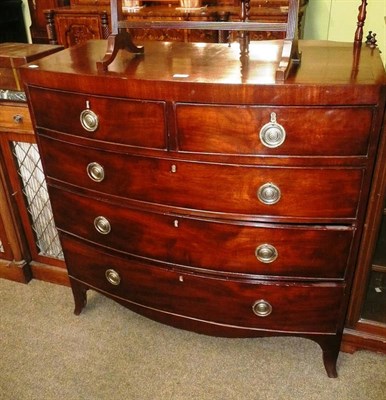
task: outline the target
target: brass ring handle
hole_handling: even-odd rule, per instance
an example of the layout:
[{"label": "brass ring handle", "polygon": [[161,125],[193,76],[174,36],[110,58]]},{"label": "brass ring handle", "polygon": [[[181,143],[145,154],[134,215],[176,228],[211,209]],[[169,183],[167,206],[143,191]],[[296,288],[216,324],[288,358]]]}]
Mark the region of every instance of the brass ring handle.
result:
[{"label": "brass ring handle", "polygon": [[274,184],[269,182],[264,184],[258,189],[257,196],[260,202],[267,205],[271,205],[275,204],[280,200],[281,196],[281,192],[279,188],[279,187]]},{"label": "brass ring handle", "polygon": [[118,272],[113,269],[108,269],[107,271],[106,269],[105,276],[106,278],[109,283],[115,286],[117,286],[120,284],[121,280],[121,278]]},{"label": "brass ring handle", "polygon": [[261,299],[262,300],[258,300],[253,304],[252,309],[255,315],[256,315],[259,317],[265,317],[269,316],[272,312],[272,307],[270,303],[265,300]]},{"label": "brass ring handle", "polygon": [[269,148],[276,148],[280,146],[284,143],[286,136],[286,132],[283,126],[277,123],[276,118],[276,113],[272,112],[271,115],[271,121],[263,126],[260,131],[259,137],[263,145]]},{"label": "brass ring handle", "polygon": [[104,180],[105,176],[105,174],[103,166],[96,162],[93,162],[88,164],[86,169],[88,175],[90,179],[96,182],[100,182]]},{"label": "brass ring handle", "polygon": [[276,260],[278,256],[278,252],[276,248],[273,245],[269,244],[262,244],[257,247],[255,251],[255,255],[258,260],[263,263],[270,263]]},{"label": "brass ring handle", "polygon": [[89,109],[84,109],[80,114],[80,121],[82,126],[85,130],[89,132],[93,132],[97,130],[99,124],[99,120],[97,114],[96,116],[95,112]]},{"label": "brass ring handle", "polygon": [[102,216],[99,216],[95,218],[94,222],[94,226],[97,231],[101,234],[105,235],[109,234],[111,230],[111,226],[110,222],[106,218]]}]

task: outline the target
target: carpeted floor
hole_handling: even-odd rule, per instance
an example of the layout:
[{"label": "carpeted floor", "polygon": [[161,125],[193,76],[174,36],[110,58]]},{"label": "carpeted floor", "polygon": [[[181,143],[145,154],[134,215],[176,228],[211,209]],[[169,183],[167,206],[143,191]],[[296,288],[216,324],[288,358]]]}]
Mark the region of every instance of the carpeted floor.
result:
[{"label": "carpeted floor", "polygon": [[353,355],[341,353],[338,360],[338,379],[330,379],[326,377],[319,346],[312,341],[296,338],[231,339],[209,337],[167,327],[139,316],[94,292],[89,292],[87,308],[77,318],[73,313],[73,299],[69,288],[34,280],[27,285],[0,279],[0,400],[233,400],[386,400],[386,356],[364,351],[357,352]]}]

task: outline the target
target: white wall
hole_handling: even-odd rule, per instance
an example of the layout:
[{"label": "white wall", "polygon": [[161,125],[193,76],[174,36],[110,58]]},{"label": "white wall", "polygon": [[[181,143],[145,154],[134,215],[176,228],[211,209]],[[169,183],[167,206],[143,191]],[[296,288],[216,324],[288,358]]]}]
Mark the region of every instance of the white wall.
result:
[{"label": "white wall", "polygon": [[[304,35],[304,39],[317,39],[349,42],[354,40],[354,36],[357,25],[358,8],[361,4],[361,0],[310,0],[307,10],[306,17]],[[367,0],[367,15],[364,28],[364,40],[370,30],[377,33],[378,46],[386,66],[386,0]]]}]

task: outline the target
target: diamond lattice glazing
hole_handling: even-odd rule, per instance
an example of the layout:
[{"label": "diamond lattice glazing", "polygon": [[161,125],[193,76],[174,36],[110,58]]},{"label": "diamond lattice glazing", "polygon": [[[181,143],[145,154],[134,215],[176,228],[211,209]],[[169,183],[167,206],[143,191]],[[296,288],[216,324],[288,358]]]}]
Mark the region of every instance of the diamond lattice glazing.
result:
[{"label": "diamond lattice glazing", "polygon": [[54,221],[46,184],[38,150],[36,144],[17,142],[13,142],[13,153],[16,158],[18,166],[18,172],[21,178],[28,211],[31,219],[31,225],[34,232],[39,253],[46,256],[56,258],[63,259],[62,249],[59,241],[58,234]]}]

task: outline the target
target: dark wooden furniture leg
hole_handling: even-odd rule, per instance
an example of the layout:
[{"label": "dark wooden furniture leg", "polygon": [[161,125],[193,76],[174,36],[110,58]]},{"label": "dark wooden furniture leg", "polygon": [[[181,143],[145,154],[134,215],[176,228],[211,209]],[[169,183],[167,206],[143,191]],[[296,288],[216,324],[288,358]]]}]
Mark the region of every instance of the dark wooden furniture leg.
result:
[{"label": "dark wooden furniture leg", "polygon": [[116,34],[112,34],[108,37],[108,41],[106,53],[103,59],[96,63],[98,72],[102,72],[107,71],[108,67],[114,60],[119,50],[125,49],[132,53],[139,54],[143,54],[145,49],[141,46],[137,46],[133,43],[131,34],[125,30],[121,30]]},{"label": "dark wooden furniture leg", "polygon": [[323,361],[328,377],[333,378],[337,378],[338,375],[336,367],[337,361],[339,355],[341,339],[341,334],[331,336],[319,336],[315,338],[311,338],[318,343],[322,350],[323,354]]},{"label": "dark wooden furniture leg", "polygon": [[111,14],[112,32],[108,39],[107,49],[104,58],[96,63],[98,72],[105,72],[108,70],[108,66],[113,62],[119,50],[125,49],[132,53],[139,54],[145,53],[143,46],[136,46],[133,41],[130,32],[124,29],[120,29],[118,25],[120,20],[122,19],[122,0],[116,0],[111,2]]},{"label": "dark wooden furniture leg", "polygon": [[87,303],[87,293],[88,287],[76,280],[70,277],[71,286],[75,303],[75,307],[74,312],[75,315],[79,315]]}]

